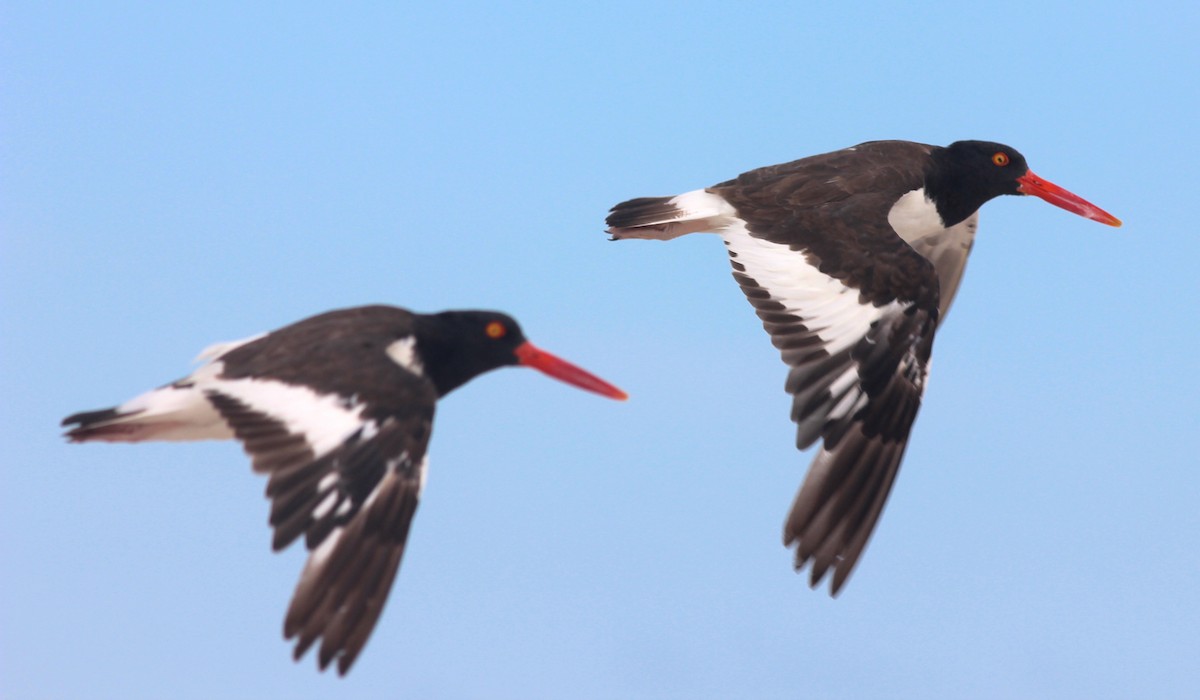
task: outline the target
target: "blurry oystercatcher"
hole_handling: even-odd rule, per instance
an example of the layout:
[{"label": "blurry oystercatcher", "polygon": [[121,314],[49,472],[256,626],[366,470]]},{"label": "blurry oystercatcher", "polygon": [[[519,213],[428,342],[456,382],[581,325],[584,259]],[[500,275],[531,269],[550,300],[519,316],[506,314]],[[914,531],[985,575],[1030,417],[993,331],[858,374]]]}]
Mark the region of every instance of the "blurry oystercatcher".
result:
[{"label": "blurry oystercatcher", "polygon": [[115,408],[78,413],[62,421],[71,442],[223,439],[236,438],[252,458],[254,471],[267,474],[275,550],[282,549],[303,535],[310,553],[285,619],[285,638],[296,638],[295,659],[322,637],[317,659],[322,670],[335,659],[343,676],[360,653],[378,620],[396,574],[425,477],[426,457],[436,400],[480,374],[507,365],[526,365],[573,385],[618,400],[627,394],[581,369],[531,345],[510,316],[487,311],[451,311],[427,315],[387,306],[367,306],[327,312],[260,336],[211,347],[200,356],[208,361],[186,378],[141,395]]},{"label": "blurry oystercatcher", "polygon": [[720,233],[730,256],[733,274],[789,368],[785,389],[793,396],[792,419],[798,424],[797,445],[801,450],[821,439],[822,445],[796,497],[784,526],[784,544],[795,547],[795,569],[810,565],[810,584],[815,587],[832,567],[831,593],[836,595],[853,570],[878,519],[896,475],[922,397],[934,334],[958,287],[983,203],[1002,194],[1034,195],[1071,212],[1116,227],[1121,221],[1081,198],[1033,174],[1019,151],[996,142],[962,141],[941,147],[901,141],[879,141],[751,171],[717,185],[671,197],[636,198],[614,206],[606,221],[613,240],[631,238],[666,240],[697,231]]}]

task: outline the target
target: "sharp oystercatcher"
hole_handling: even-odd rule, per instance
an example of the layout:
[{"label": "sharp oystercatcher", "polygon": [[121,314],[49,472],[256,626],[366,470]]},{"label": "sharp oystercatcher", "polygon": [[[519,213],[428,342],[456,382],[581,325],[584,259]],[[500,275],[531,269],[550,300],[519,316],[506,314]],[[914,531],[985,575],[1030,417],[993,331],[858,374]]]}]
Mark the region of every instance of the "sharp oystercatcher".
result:
[{"label": "sharp oystercatcher", "polygon": [[796,497],[784,526],[784,544],[795,547],[796,570],[811,564],[810,583],[815,587],[832,567],[831,593],[836,595],[856,565],[888,496],[922,397],[935,331],[958,287],[977,224],[978,210],[986,201],[1003,194],[1034,195],[1071,212],[1116,227],[1121,221],[1081,198],[1033,174],[1020,153],[1005,144],[967,140],[940,147],[901,141],[879,141],[752,171],[717,185],[672,197],[637,198],[614,206],[606,221],[612,238],[670,239],[693,232],[717,232],[725,242],[735,277],[789,368],[785,389],[793,396],[792,419],[798,424],[797,445],[801,450],[821,439],[822,445]]},{"label": "sharp oystercatcher", "polygon": [[71,442],[228,439],[241,441],[257,472],[267,474],[275,551],[303,536],[310,553],[285,619],[284,637],[296,640],[296,660],[320,637],[318,661],[322,671],[334,660],[344,676],[366,643],[380,615],[399,565],[425,477],[426,455],[436,401],[479,374],[507,365],[527,365],[575,386],[618,400],[627,394],[579,368],[533,346],[510,316],[487,311],[450,311],[427,315],[387,306],[366,306],[328,312],[250,339],[213,346],[199,356],[208,361],[189,376],[139,396],[115,408],[74,414],[62,421]]}]

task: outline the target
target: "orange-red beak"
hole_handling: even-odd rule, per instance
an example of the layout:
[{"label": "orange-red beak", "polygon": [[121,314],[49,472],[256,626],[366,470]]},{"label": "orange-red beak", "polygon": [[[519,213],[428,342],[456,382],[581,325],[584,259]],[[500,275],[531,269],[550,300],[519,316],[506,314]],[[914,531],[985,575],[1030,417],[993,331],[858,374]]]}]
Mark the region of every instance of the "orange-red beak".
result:
[{"label": "orange-red beak", "polygon": [[528,340],[514,350],[520,364],[534,368],[552,377],[582,389],[594,392],[613,399],[625,400],[629,397],[625,392],[584,370],[534,346]]},{"label": "orange-red beak", "polygon": [[1023,194],[1036,196],[1054,205],[1081,216],[1108,225],[1117,227],[1121,226],[1121,221],[1105,211],[1061,187],[1039,177],[1030,170],[1024,175],[1016,179],[1019,184],[1018,191]]}]

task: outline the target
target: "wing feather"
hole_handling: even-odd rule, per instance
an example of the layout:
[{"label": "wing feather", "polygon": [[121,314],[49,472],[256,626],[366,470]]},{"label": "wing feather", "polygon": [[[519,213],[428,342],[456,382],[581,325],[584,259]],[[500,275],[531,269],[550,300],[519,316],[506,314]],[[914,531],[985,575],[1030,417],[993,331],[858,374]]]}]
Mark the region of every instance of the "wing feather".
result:
[{"label": "wing feather", "polygon": [[[810,566],[810,581],[814,587],[832,570],[831,591],[836,596],[855,567],[878,520],[897,473],[923,391],[937,319],[937,280],[933,266],[894,235],[879,248],[898,257],[916,274],[919,282],[888,296],[887,280],[869,278],[873,299],[851,284],[856,279],[827,271],[840,269],[811,252],[768,240],[786,237],[774,228],[769,236],[758,235],[745,221],[732,220],[722,230],[733,268],[733,274],[789,368],[785,389],[793,396],[791,416],[797,427],[797,445],[801,450],[821,440],[822,445],[794,502],[784,527],[784,545],[794,546],[796,569]],[[779,220],[786,226],[814,225],[795,216]],[[853,235],[853,231],[842,231],[843,239]]]},{"label": "wing feather", "polygon": [[[668,239],[695,231],[713,231],[723,236],[736,280],[789,368],[785,388],[792,396],[792,418],[797,426],[797,446],[803,449],[819,441],[822,445],[795,499],[784,529],[784,543],[794,547],[797,570],[809,565],[814,587],[832,570],[831,592],[836,595],[852,572],[881,513],[897,472],[922,396],[935,330],[958,285],[974,233],[975,217],[944,233],[906,243],[887,222],[890,210],[900,197],[924,186],[921,164],[934,147],[900,141],[878,141],[749,172],[717,185],[672,197],[634,199],[614,206],[606,220],[612,237]],[[939,274],[946,297],[939,299]]]},{"label": "wing feather", "polygon": [[[378,621],[399,567],[424,480],[427,447],[437,393],[428,381],[384,358],[378,368],[381,379],[372,389],[379,395],[393,397],[389,404],[357,404],[349,397],[321,396],[303,410],[292,405],[287,412],[277,410],[272,397],[297,393],[243,385],[247,382],[266,383],[271,379],[240,379],[210,382],[204,395],[250,454],[255,471],[269,475],[266,492],[272,502],[270,523],[274,530],[273,546],[278,551],[303,536],[310,553],[283,624],[286,639],[295,639],[297,660],[319,639],[318,664],[322,670],[335,662],[341,675],[353,665]],[[332,422],[357,426],[334,444],[325,418],[332,412]],[[319,450],[308,430],[310,423],[319,435]]]}]

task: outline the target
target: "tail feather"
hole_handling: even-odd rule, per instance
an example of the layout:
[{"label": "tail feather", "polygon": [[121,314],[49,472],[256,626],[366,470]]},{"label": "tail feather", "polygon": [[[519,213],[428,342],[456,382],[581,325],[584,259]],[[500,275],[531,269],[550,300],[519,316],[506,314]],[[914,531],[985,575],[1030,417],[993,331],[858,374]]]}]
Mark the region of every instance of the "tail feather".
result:
[{"label": "tail feather", "polygon": [[733,213],[732,207],[722,198],[705,190],[697,190],[673,197],[645,197],[633,199],[617,204],[610,211],[605,223],[613,240],[632,238],[667,240],[689,233],[711,231],[721,225],[720,219]]},{"label": "tail feather", "polygon": [[234,435],[202,393],[189,384],[177,383],[145,393],[119,406],[105,409],[75,413],[64,419],[61,424],[68,429],[64,436],[71,442],[103,441],[110,442],[139,442],[151,440],[180,441],[211,439],[230,439]]},{"label": "tail feather", "polygon": [[123,414],[116,407],[100,410],[80,412],[67,417],[60,424],[65,427],[73,426],[64,435],[70,442],[83,442],[91,440],[112,441],[131,441],[129,435],[137,430],[136,424],[132,425],[128,422],[139,413]]},{"label": "tail feather", "polygon": [[682,213],[672,202],[673,197],[642,197],[625,201],[614,206],[606,219],[606,225],[612,228],[629,228],[666,223],[678,220]]}]

